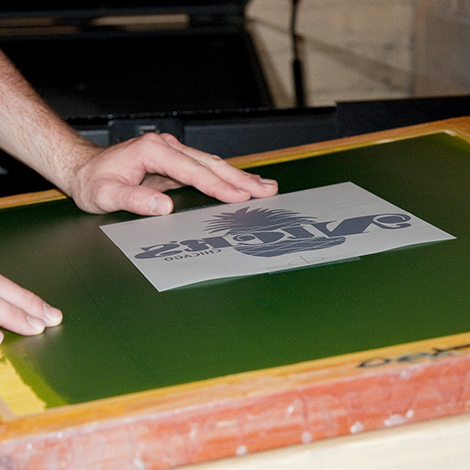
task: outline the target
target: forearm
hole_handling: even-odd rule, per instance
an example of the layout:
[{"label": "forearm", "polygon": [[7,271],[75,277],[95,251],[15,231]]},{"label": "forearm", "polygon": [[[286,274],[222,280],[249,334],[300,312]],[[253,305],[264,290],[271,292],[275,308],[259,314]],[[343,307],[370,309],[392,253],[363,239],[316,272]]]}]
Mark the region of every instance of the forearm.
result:
[{"label": "forearm", "polygon": [[92,144],[77,133],[48,107],[16,69],[5,55],[0,50],[0,147],[8,153],[34,169],[66,193],[71,194],[72,181],[77,169],[83,161],[98,151]]},{"label": "forearm", "polygon": [[0,147],[16,158],[33,168],[71,197],[81,209],[94,213],[100,213],[125,210],[144,215],[161,215],[170,213],[174,203],[162,191],[185,185],[192,185],[203,192],[224,202],[241,202],[253,197],[266,197],[277,193],[277,183],[235,169],[218,157],[185,146],[168,134],[148,134],[108,148],[97,147],[81,136],[69,126],[44,103],[4,54],[0,50]]}]

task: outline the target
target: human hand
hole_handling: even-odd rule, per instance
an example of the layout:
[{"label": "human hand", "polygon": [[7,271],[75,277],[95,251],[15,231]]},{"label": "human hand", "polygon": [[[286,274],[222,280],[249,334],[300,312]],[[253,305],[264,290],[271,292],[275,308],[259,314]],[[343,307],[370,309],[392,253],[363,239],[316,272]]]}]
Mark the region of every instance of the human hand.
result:
[{"label": "human hand", "polygon": [[159,135],[151,133],[105,149],[97,147],[83,137],[53,112],[31,87],[5,55],[0,50],[0,148],[31,167],[60,189],[73,198],[81,209],[94,213],[102,213],[124,210],[143,215],[161,215],[170,213],[173,209],[173,202],[169,196],[162,194],[166,190],[190,184],[203,192],[224,202],[242,202],[254,197],[273,196],[277,191],[277,183],[238,170],[222,159],[185,146],[168,133]]},{"label": "human hand", "polygon": [[105,149],[97,149],[75,168],[70,179],[69,189],[65,188],[81,209],[93,213],[103,213],[124,210],[143,215],[160,215],[169,214],[173,209],[173,202],[168,195],[162,193],[167,190],[187,185],[193,186],[205,193],[224,202],[242,202],[254,197],[258,198],[271,196],[277,193],[278,187],[276,181],[263,179],[235,168],[220,158],[183,145],[174,136],[167,134],[148,134]]},{"label": "human hand", "polygon": [[[42,333],[46,327],[55,326],[59,325],[62,321],[62,313],[58,310],[50,306],[37,296],[29,291],[19,286],[10,280],[0,274],[0,327],[22,335],[34,335]],[[4,336],[0,330],[0,344],[3,340]]]}]

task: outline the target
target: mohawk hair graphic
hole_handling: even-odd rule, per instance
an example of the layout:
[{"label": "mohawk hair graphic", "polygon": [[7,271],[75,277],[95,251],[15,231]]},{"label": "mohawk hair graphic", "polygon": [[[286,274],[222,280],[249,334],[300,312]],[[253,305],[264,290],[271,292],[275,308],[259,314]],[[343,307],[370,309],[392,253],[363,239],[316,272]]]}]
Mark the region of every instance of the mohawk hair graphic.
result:
[{"label": "mohawk hair graphic", "polygon": [[249,207],[245,207],[233,212],[226,212],[213,216],[218,220],[207,220],[203,222],[209,222],[206,229],[211,233],[226,231],[226,235],[237,235],[245,233],[262,232],[301,226],[310,224],[314,222],[316,218],[300,216],[298,212],[282,209],[262,209],[260,208],[249,211]]},{"label": "mohawk hair graphic", "polygon": [[[316,236],[304,229],[303,226],[315,223],[315,217],[305,217],[296,212],[284,209],[256,209],[249,211],[249,207],[245,207],[234,212],[226,212],[214,216],[214,220],[205,220],[209,223],[206,229],[210,233],[225,231],[225,235],[233,236],[241,244],[233,246],[235,250],[246,255],[264,257],[274,257],[286,254],[327,248],[344,243],[347,239],[343,236],[333,237]],[[285,236],[280,234],[279,229],[291,235],[288,240],[279,240]]]}]

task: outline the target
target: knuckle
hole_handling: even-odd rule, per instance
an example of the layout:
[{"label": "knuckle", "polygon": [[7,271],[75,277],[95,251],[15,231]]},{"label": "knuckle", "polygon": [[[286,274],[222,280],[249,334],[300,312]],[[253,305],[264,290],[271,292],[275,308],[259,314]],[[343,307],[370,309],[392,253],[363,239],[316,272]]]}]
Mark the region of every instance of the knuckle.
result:
[{"label": "knuckle", "polygon": [[225,160],[220,157],[216,155],[210,154],[209,155],[208,153],[207,158],[210,162],[211,163],[219,165],[223,165],[224,166],[229,164],[225,161]]},{"label": "knuckle", "polygon": [[24,298],[27,304],[33,308],[38,308],[38,307],[42,308],[44,301],[43,303],[42,299],[32,292],[27,290],[23,291]]},{"label": "knuckle", "polygon": [[[25,291],[24,294],[25,308],[28,313],[38,317],[42,317],[44,313],[44,308],[45,302],[38,296],[32,292],[28,291]],[[20,316],[24,315],[22,310],[17,309],[17,315]]]},{"label": "knuckle", "polygon": [[167,141],[169,141],[173,143],[179,142],[179,140],[173,135],[169,133],[164,133],[160,134],[160,137]]},{"label": "knuckle", "polygon": [[139,211],[142,205],[142,201],[137,196],[136,192],[130,192],[127,196],[127,202],[122,204],[127,206],[135,211]]},{"label": "knuckle", "polygon": [[229,164],[216,155],[207,154],[197,159],[193,159],[193,164],[197,167],[203,167],[212,171],[216,171],[224,167]]},{"label": "knuckle", "polygon": [[139,187],[135,188],[130,188],[122,193],[121,208],[139,214],[145,214],[148,212],[150,203],[149,199],[145,194]]},{"label": "knuckle", "polygon": [[160,144],[160,145],[165,143],[165,140],[161,134],[157,134],[153,132],[148,132],[139,137],[138,141],[144,143],[156,144]]}]

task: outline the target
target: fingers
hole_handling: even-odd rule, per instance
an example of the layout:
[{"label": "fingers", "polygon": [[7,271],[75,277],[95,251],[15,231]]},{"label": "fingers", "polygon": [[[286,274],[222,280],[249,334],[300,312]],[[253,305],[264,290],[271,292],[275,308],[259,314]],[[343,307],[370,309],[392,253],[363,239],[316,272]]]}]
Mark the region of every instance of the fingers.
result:
[{"label": "fingers", "polygon": [[[278,192],[278,185],[276,181],[267,179],[264,179],[257,175],[250,174],[235,168],[225,161],[221,159],[217,161],[208,162],[209,167],[220,179],[233,186],[249,193],[250,197],[261,198],[273,196]],[[219,197],[217,194],[215,197]]]},{"label": "fingers", "polygon": [[145,134],[144,136],[130,140],[106,149],[95,155],[79,168],[71,194],[79,207],[87,212],[100,213],[124,210],[143,215],[161,215],[170,213],[174,208],[170,198],[161,192],[186,185],[193,186],[208,195],[224,202],[242,202],[254,197],[268,197],[277,193],[277,182],[270,180],[266,180],[255,175],[251,175],[233,167],[218,157],[185,146],[172,136],[167,134]]},{"label": "fingers", "polygon": [[[46,327],[59,325],[62,321],[62,313],[57,309],[50,306],[37,296],[29,291],[24,289],[8,279],[0,275],[0,326],[16,333],[24,335],[34,335],[42,333]],[[3,333],[0,338],[3,339]]]},{"label": "fingers", "polygon": [[[183,145],[174,137],[168,134],[159,136],[178,153],[172,158],[173,168],[166,168],[168,175],[181,182],[195,187],[203,192],[224,202],[241,202],[254,197],[268,197],[277,193],[278,189],[277,182],[247,173],[232,166],[226,161],[220,158]],[[173,174],[176,168],[179,174]]]}]

